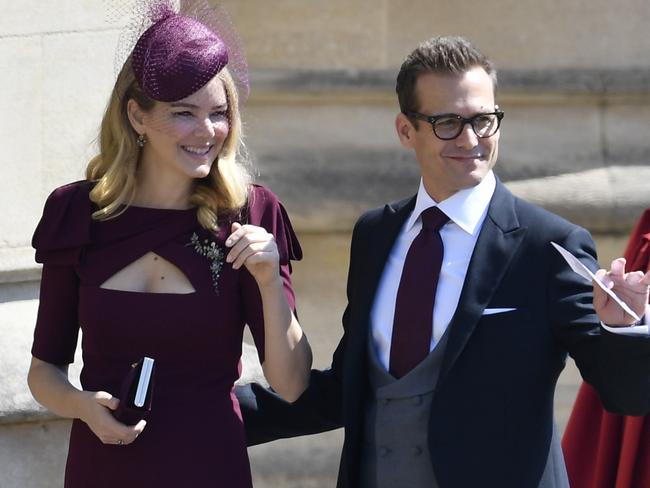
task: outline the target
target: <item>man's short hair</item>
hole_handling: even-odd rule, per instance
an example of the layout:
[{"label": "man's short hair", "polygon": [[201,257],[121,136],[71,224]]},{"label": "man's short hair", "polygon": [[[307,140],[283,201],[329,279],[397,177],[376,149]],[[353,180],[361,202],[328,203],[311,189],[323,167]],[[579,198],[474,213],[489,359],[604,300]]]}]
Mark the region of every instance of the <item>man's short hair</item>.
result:
[{"label": "man's short hair", "polygon": [[418,77],[424,73],[432,73],[446,75],[461,75],[474,67],[482,67],[492,79],[495,95],[497,87],[497,79],[496,68],[490,60],[467,40],[461,37],[446,37],[442,36],[432,38],[423,42],[407,56],[401,67],[397,77],[396,88],[401,112],[418,111],[418,102],[415,89]]}]

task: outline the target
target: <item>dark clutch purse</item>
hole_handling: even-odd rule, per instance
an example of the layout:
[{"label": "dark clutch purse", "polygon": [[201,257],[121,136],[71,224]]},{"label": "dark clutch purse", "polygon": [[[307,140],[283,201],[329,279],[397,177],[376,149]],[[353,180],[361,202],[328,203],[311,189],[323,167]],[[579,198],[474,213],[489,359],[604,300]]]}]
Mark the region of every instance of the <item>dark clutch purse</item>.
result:
[{"label": "dark clutch purse", "polygon": [[118,407],[113,414],[118,421],[127,425],[132,425],[136,424],[141,420],[147,418],[151,410],[153,397],[154,383],[154,359],[145,357],[133,365],[124,379],[120,391],[120,402]]}]

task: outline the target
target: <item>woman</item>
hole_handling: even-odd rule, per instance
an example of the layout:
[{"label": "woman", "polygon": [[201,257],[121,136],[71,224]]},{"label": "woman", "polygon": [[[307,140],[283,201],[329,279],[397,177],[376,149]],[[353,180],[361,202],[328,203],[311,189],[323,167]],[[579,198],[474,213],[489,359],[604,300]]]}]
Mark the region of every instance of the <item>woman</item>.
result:
[{"label": "woman", "polygon": [[[638,488],[650,486],[650,419],[643,416],[623,416],[610,413],[604,409],[594,389],[584,382],[579,391],[563,440],[563,446],[571,487],[576,488]],[[650,271],[650,209],[647,209],[637,224],[629,240],[625,255],[630,270]]]},{"label": "woman", "polygon": [[[289,401],[295,400],[307,385],[312,352],[293,314],[294,302],[289,259],[301,259],[301,250],[282,205],[269,190],[252,184],[237,155],[242,140],[237,88],[228,60],[237,55],[209,25],[158,3],[150,11],[151,26],[141,35],[119,74],[101,126],[99,155],[89,162],[85,180],[64,186],[50,194],[33,240],[37,261],[43,263],[41,296],[28,381],[34,397],[53,412],[73,420],[66,471],[65,487],[157,487],[204,486],[251,487],[251,479],[239,406],[233,393],[233,384],[239,375],[243,325],[249,324],[270,386]],[[120,385],[134,363],[146,355],[155,359],[155,385],[150,416],[130,426],[119,422],[111,415],[119,406]],[[82,392],[68,382],[67,365],[73,361],[79,327],[83,330]],[[245,73],[239,72],[239,81],[245,89]]]}]

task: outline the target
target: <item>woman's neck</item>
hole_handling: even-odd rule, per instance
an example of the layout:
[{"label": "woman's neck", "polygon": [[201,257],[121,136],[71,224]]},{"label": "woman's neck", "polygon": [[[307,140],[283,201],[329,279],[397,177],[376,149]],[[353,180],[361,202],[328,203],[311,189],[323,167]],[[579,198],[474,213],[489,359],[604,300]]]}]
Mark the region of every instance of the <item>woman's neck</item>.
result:
[{"label": "woman's neck", "polygon": [[141,167],[137,174],[136,181],[136,194],[132,205],[145,207],[175,209],[186,209],[191,207],[190,198],[193,192],[194,182],[193,178],[180,176],[178,173],[173,173],[162,171],[153,172]]}]

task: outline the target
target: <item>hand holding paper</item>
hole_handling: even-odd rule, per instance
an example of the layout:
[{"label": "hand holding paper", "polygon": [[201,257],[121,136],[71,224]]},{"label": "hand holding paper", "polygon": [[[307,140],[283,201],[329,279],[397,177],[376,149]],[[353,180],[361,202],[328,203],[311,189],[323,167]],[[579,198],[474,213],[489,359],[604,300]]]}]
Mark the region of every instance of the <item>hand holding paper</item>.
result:
[{"label": "hand holding paper", "polygon": [[125,378],[122,385],[120,395],[120,403],[117,409],[114,413],[115,418],[124,424],[129,425],[135,425],[141,420],[147,418],[151,410],[152,404],[154,380],[153,376],[154,372],[154,359],[145,357],[133,365]]},{"label": "hand holding paper", "polygon": [[[650,282],[650,272],[646,273],[639,271],[625,273],[625,266],[626,262],[624,258],[618,258],[612,262],[610,271],[600,270],[595,274],[609,289],[614,290],[620,299],[626,303],[636,314],[635,320],[640,320],[639,316],[644,315],[648,301],[648,293]],[[609,325],[628,325],[632,323],[629,316],[635,316],[628,313],[628,315],[622,314],[620,309],[610,300],[608,296],[598,290],[594,290],[594,307],[603,322]]]},{"label": "hand holding paper", "polygon": [[648,293],[650,282],[650,272],[645,274],[638,271],[630,273],[625,273],[625,258],[619,258],[613,261],[610,272],[602,269],[594,274],[573,255],[555,242],[551,242],[573,270],[584,278],[593,282],[594,286],[594,307],[602,322],[611,326],[625,326],[640,320],[640,315],[644,314],[648,298]]}]

